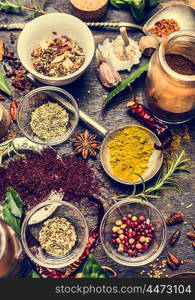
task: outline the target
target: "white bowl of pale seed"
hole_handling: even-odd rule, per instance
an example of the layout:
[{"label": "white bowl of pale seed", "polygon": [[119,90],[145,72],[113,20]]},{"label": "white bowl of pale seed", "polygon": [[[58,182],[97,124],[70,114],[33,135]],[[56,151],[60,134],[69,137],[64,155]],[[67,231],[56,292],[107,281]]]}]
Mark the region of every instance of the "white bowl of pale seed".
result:
[{"label": "white bowl of pale seed", "polygon": [[50,13],[43,16],[38,17],[26,25],[19,37],[17,46],[17,50],[19,58],[24,67],[38,80],[45,84],[59,86],[70,84],[81,76],[91,62],[95,51],[95,45],[93,36],[87,25],[79,19],[69,14],[57,13]]}]

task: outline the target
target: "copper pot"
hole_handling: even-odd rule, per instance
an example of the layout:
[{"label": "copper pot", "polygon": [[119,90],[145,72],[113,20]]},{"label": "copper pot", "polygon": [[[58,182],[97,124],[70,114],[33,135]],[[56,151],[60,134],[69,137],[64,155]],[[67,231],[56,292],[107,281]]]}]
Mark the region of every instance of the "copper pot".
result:
[{"label": "copper pot", "polygon": [[6,222],[1,219],[0,220],[0,278],[9,277],[15,277],[18,272],[19,272],[21,264],[22,256],[22,249],[21,244],[18,238],[13,230]]},{"label": "copper pot", "polygon": [[10,125],[10,121],[11,123],[10,117],[8,112],[0,102],[0,138],[6,135],[8,132]]}]

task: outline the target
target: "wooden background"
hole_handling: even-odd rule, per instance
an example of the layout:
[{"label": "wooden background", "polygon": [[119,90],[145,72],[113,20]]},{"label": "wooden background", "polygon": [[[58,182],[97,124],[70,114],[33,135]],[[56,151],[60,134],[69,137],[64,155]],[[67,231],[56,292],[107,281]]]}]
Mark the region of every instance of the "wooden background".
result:
[{"label": "wooden background", "polygon": [[[191,245],[191,241],[187,239],[186,232],[192,231],[192,224],[195,220],[194,203],[194,197],[195,185],[194,181],[195,171],[195,130],[194,119],[184,125],[173,126],[173,130],[176,134],[178,138],[181,137],[181,142],[177,150],[180,152],[185,148],[187,156],[191,159],[191,177],[177,179],[183,189],[182,194],[178,194],[172,191],[164,192],[159,200],[151,200],[154,205],[160,210],[165,218],[175,211],[182,211],[185,216],[185,223],[173,226],[168,228],[168,237],[179,227],[182,232],[180,239],[172,249],[167,245],[159,259],[165,259],[167,251],[171,250],[171,252],[183,260],[183,265],[181,265],[178,271],[172,271],[167,268],[166,274],[171,275],[178,272],[189,271],[195,271],[195,262],[194,258],[195,252]],[[126,103],[132,97],[128,89],[113,100],[112,104],[108,108],[106,113],[102,116],[101,109],[101,104],[108,92],[100,83],[97,77],[97,66],[95,57],[90,66],[81,78],[71,85],[64,87],[77,99],[79,107],[102,125],[108,130],[113,130],[118,126],[135,123],[139,123],[126,112]],[[118,277],[148,277],[147,273],[151,269],[150,265],[135,268],[122,266],[111,260],[106,254],[102,248],[100,243],[95,250],[94,255],[101,264],[113,267],[118,273]],[[107,184],[107,197],[111,197],[115,194],[128,193],[130,189],[111,180],[101,168],[101,174],[102,180]],[[119,10],[109,7],[106,16],[102,19],[105,21],[133,21],[129,10]],[[47,7],[48,12],[56,12],[55,8],[62,9],[66,12],[71,13],[71,8],[68,0],[49,0]],[[105,38],[115,38],[118,34],[118,30],[92,30],[96,44],[102,43]],[[96,207],[87,208],[86,203],[79,205],[87,220],[90,227],[96,219]],[[25,16],[13,15],[1,13],[0,18],[1,23],[17,23],[25,21]],[[144,96],[143,92],[144,86],[144,76],[133,85],[134,91],[138,97]],[[60,152],[73,154],[72,144],[72,137],[68,142],[58,147]],[[9,36],[11,32],[1,31],[1,39],[5,41],[9,48],[16,46],[11,45]],[[139,40],[143,34],[137,31],[129,31],[129,36],[135,40]],[[81,132],[86,126],[81,121],[76,132]],[[187,140],[184,135],[187,131],[190,135],[191,141]],[[99,167],[100,166],[99,155],[94,163]],[[4,105],[9,108],[10,100],[5,100]],[[143,269],[147,271],[144,275],[139,275]],[[123,72],[122,77],[127,76],[127,72]],[[12,124],[12,129],[17,129],[16,125]],[[146,59],[142,58],[140,63],[144,63]],[[191,203],[191,208],[185,208]],[[19,30],[14,34],[20,35]],[[97,136],[101,140],[101,136]]]}]

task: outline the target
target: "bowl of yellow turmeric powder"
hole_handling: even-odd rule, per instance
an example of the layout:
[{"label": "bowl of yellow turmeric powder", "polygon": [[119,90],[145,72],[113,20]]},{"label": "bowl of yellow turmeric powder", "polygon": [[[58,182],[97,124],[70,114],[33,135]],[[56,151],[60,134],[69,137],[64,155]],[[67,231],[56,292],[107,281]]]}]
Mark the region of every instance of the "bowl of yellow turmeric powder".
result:
[{"label": "bowl of yellow turmeric powder", "polygon": [[129,125],[118,128],[107,134],[102,144],[100,153],[101,161],[103,167],[105,171],[111,178],[120,183],[128,185],[140,184],[149,180],[156,175],[161,167],[163,160],[163,155],[162,151],[155,149],[154,144],[162,145],[161,144],[158,138],[153,132],[146,128],[142,126],[134,125]]}]

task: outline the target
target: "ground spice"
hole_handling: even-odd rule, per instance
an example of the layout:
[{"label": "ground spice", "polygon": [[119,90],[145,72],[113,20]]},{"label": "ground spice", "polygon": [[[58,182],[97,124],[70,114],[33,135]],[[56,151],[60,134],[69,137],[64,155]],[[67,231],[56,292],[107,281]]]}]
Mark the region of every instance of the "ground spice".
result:
[{"label": "ground spice", "polygon": [[95,194],[99,195],[102,184],[97,175],[93,166],[87,165],[83,160],[73,156],[63,156],[62,158],[58,158],[55,150],[51,148],[46,148],[40,153],[26,154],[26,159],[22,159],[18,157],[11,159],[6,166],[0,169],[0,202],[4,202],[4,194],[9,186],[12,186],[19,194],[23,200],[25,205],[30,208],[46,199],[52,191],[62,192],[64,196],[63,200],[72,202],[79,201],[83,198]]},{"label": "ground spice", "polygon": [[180,28],[179,24],[175,20],[171,19],[162,19],[155,23],[153,28],[149,29],[148,32],[157,36],[162,37],[166,36],[174,32],[179,30]]},{"label": "ground spice", "polygon": [[167,63],[171,69],[172,69],[176,72],[183,75],[195,75],[195,64],[189,59],[181,55],[175,54],[166,54],[165,56]]},{"label": "ground spice", "polygon": [[174,158],[175,160],[175,154],[176,154],[182,151],[184,147],[184,145],[188,145],[191,149],[192,145],[192,143],[190,133],[188,128],[187,125],[180,125],[178,129],[176,128],[174,128],[173,136],[173,140],[170,147],[164,151],[164,157],[166,161],[167,164],[171,165],[173,160]]},{"label": "ground spice", "polygon": [[134,181],[138,179],[138,176],[135,174],[143,175],[148,167],[149,159],[154,149],[152,142],[150,140],[146,130],[132,126],[131,126],[124,129],[112,140],[107,144],[109,148],[110,162],[111,167],[114,175],[119,178],[129,181]]},{"label": "ground spice", "polygon": [[51,139],[59,137],[67,131],[67,126],[69,118],[67,111],[61,106],[59,104],[51,102],[48,102],[38,107],[32,112],[30,125],[33,132],[39,137],[45,139]]}]

